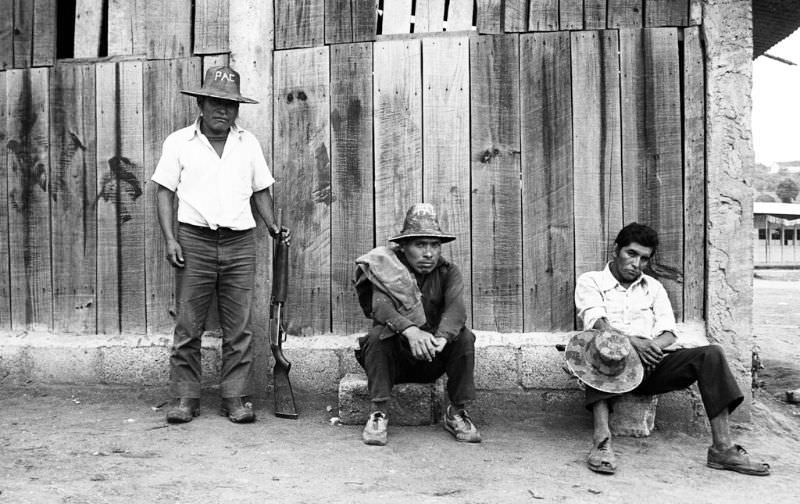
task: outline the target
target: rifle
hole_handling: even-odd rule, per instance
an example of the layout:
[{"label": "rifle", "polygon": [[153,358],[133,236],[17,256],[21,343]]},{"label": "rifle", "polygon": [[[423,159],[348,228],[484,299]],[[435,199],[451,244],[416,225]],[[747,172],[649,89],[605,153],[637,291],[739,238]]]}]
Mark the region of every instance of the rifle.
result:
[{"label": "rifle", "polygon": [[[282,345],[286,338],[282,317],[282,309],[287,297],[288,283],[288,256],[289,246],[285,241],[284,237],[281,233],[275,242],[273,261],[273,282],[270,305],[269,337],[271,350],[275,361],[273,369],[273,380],[274,412],[277,417],[293,419],[298,418],[293,392],[288,375],[292,365],[283,354]],[[277,223],[279,230],[281,229],[281,211],[278,210]]]}]

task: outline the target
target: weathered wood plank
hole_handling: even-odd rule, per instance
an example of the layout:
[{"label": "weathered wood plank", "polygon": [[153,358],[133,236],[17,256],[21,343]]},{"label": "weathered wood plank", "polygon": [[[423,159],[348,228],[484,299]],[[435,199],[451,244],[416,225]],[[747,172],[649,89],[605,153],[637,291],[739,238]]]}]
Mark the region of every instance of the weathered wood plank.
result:
[{"label": "weathered wood plank", "polygon": [[607,6],[608,12],[608,28],[641,28],[643,25],[642,0],[608,0]]},{"label": "weathered wood plank", "polygon": [[331,48],[331,160],[332,182],[331,230],[332,308],[332,331],[341,334],[351,334],[365,329],[369,324],[360,308],[352,281],[355,269],[355,259],[374,246],[373,223],[373,188],[372,51],[372,44],[366,43],[336,45]]},{"label": "weathered wood plank", "polygon": [[8,99],[6,148],[8,177],[8,211],[12,329],[48,329],[52,327],[52,284],[51,271],[49,190],[48,186],[49,166],[49,83],[47,67],[30,69],[5,71]]},{"label": "weathered wood plank", "polygon": [[414,33],[440,32],[444,30],[445,4],[445,0],[417,0],[415,14]]},{"label": "weathered wood plank", "polygon": [[287,331],[292,334],[317,334],[330,331],[331,283],[330,227],[331,183],[329,112],[329,47],[275,52],[275,174],[281,185],[276,198],[288,226],[294,230],[290,252],[289,298],[287,302]]},{"label": "weathered wood plank", "polygon": [[147,53],[148,47],[146,28],[146,13],[147,3],[156,0],[108,0],[108,55],[143,55]]},{"label": "weathered wood plank", "polygon": [[52,66],[55,62],[56,56],[57,4],[56,0],[35,0],[34,7],[33,41],[32,48],[32,66]]},{"label": "weathered wood plank", "polygon": [[606,0],[584,0],[584,29],[589,30],[606,28],[606,19],[607,15],[606,10]]},{"label": "weathered wood plank", "polygon": [[623,161],[624,209],[624,222],[638,221],[649,225],[658,231],[660,239],[659,249],[653,265],[654,272],[660,277],[670,297],[676,316],[682,317],[683,287],[675,278],[683,274],[683,183],[681,121],[680,76],[677,30],[672,27],[642,30],[622,30],[620,38],[620,57],[623,73],[621,87],[623,117],[622,140],[625,150]]},{"label": "weathered wood plank", "polygon": [[411,24],[412,0],[392,0],[383,4],[382,30],[382,34],[399,34],[410,33]]},{"label": "weathered wood plank", "polygon": [[623,200],[623,222],[627,223],[637,221],[642,218],[641,199],[645,196],[640,193],[643,182],[644,165],[647,154],[647,145],[645,89],[645,57],[643,29],[622,29],[620,33],[620,62],[621,80],[620,84],[621,110],[622,165],[623,179],[626,190]]},{"label": "weathered wood plank", "polygon": [[473,29],[474,0],[450,0],[447,12],[447,31],[454,31],[469,30]]},{"label": "weathered wood plank", "polygon": [[325,27],[324,20],[324,0],[275,0],[275,31],[274,40],[276,49],[283,49],[318,46],[323,44]]},{"label": "weathered wood plank", "polygon": [[375,40],[377,25],[377,12],[375,0],[325,0],[325,44],[345,43]]},{"label": "weathered wood plank", "polygon": [[171,60],[155,60],[144,63],[144,122],[147,126],[144,131],[144,185],[145,217],[144,222],[145,244],[145,271],[147,331],[152,334],[162,334],[171,332],[174,322],[170,312],[175,309],[175,289],[174,270],[165,259],[163,238],[158,221],[155,200],[157,185],[149,180],[160,158],[163,142],[170,133],[191,123],[196,117],[196,103],[193,98],[179,93],[180,89],[195,86],[201,79],[200,62],[197,57]]},{"label": "weathered wood plank", "polygon": [[645,0],[645,8],[644,12],[645,18],[645,26],[650,27],[673,26],[688,26],[689,4],[689,0]]},{"label": "weathered wood plank", "polygon": [[205,72],[207,69],[219,66],[228,66],[230,62],[230,55],[226,53],[224,54],[219,54],[205,55],[200,57],[201,61],[201,69],[200,76],[205,75]]},{"label": "weathered wood plank", "polygon": [[583,7],[583,0],[559,0],[559,24],[561,30],[579,30],[583,28],[583,20],[584,16]]},{"label": "weathered wood plank", "polygon": [[529,18],[528,22],[529,30],[534,31],[554,31],[559,29],[559,0],[531,0],[529,8]]},{"label": "weathered wood plank", "polygon": [[473,290],[473,312],[474,328],[497,331],[520,331],[522,327],[522,269],[521,230],[519,94],[519,47],[517,34],[475,38],[470,40],[471,145],[472,198],[471,203],[472,226]]},{"label": "weathered wood plank", "polygon": [[374,48],[374,95],[375,203],[375,237],[377,245],[383,245],[389,237],[399,231],[406,211],[412,204],[422,201],[422,131],[421,46],[419,40],[394,40],[377,42]]},{"label": "weathered wood plank", "polygon": [[[0,16],[0,71],[5,69],[14,67],[14,16],[8,15]],[[13,11],[15,0],[0,0],[0,12],[9,13]]]},{"label": "weathered wood plank", "polygon": [[352,19],[353,42],[370,41],[376,40],[377,26],[377,10],[375,0],[351,0],[352,4]]},{"label": "weathered wood plank", "polygon": [[477,0],[477,16],[476,23],[477,31],[482,34],[503,34],[503,5],[502,0]]},{"label": "weathered wood plank", "polygon": [[14,0],[13,9],[13,44],[14,68],[26,68],[31,66],[33,55],[33,39],[34,11],[35,5],[33,1],[29,0]]},{"label": "weathered wood plank", "polygon": [[215,54],[229,51],[229,0],[195,0],[194,39],[194,54]]},{"label": "weathered wood plank", "polygon": [[73,45],[73,56],[76,58],[93,58],[98,57],[101,37],[102,25],[103,4],[104,0],[76,0],[75,23]]},{"label": "weathered wood plank", "polygon": [[688,24],[691,26],[698,26],[702,24],[703,18],[703,0],[689,0],[689,11]]},{"label": "weathered wood plank", "polygon": [[50,182],[51,202],[51,234],[52,250],[58,252],[52,257],[54,331],[95,334],[96,330],[96,216],[94,206],[96,198],[96,138],[95,70],[91,64],[59,64],[51,70],[51,168]]},{"label": "weathered wood plank", "polygon": [[528,16],[529,18],[528,8],[529,0],[504,0],[503,10],[504,22],[503,28],[505,32],[524,32],[528,30]]},{"label": "weathered wood plank", "polygon": [[[11,325],[11,285],[8,244],[10,240],[8,224],[8,218],[0,218],[0,236],[5,238],[0,244],[0,328],[9,329]],[[4,147],[0,152],[0,209],[5,217],[9,214],[10,209],[8,205],[8,158],[6,148],[8,140],[7,107],[9,102],[7,92],[6,79],[7,73],[3,71],[0,75],[0,145]]]},{"label": "weathered wood plank", "polygon": [[353,41],[351,2],[350,0],[325,0],[325,44],[349,43]]},{"label": "weathered wood plank", "polygon": [[522,35],[520,42],[521,74],[520,78],[521,102],[523,248],[523,283],[524,331],[572,330],[574,321],[573,297],[574,285],[573,162],[570,57],[570,35],[564,32]]},{"label": "weathered wood plank", "polygon": [[573,115],[574,214],[575,230],[575,277],[585,272],[603,268],[613,249],[612,243],[622,225],[622,196],[620,148],[620,121],[618,39],[615,31],[577,32],[571,35]]},{"label": "weathered wood plank", "polygon": [[456,236],[456,240],[444,246],[443,253],[455,263],[464,274],[465,284],[464,301],[469,314],[471,306],[471,253],[470,170],[469,45],[469,37],[428,39],[422,41],[423,67],[422,71],[423,107],[423,200],[437,206],[440,224],[445,231]]},{"label": "weathered wood plank", "polygon": [[701,42],[701,33],[698,27],[684,29],[683,58],[683,113],[684,136],[683,140],[684,162],[683,181],[684,185],[684,320],[700,320],[704,319],[705,259],[705,150],[705,105],[704,60]]},{"label": "weathered wood plank", "polygon": [[146,7],[145,12],[145,28],[147,59],[164,59],[177,58],[191,55],[192,19],[192,0],[173,0],[169,1],[155,0],[145,0]]},{"label": "weathered wood plank", "polygon": [[146,329],[145,306],[145,255],[144,232],[145,208],[143,194],[143,86],[142,63],[137,61],[115,63],[104,63],[97,65],[97,210],[97,282],[97,299],[98,333],[126,332],[143,333]]}]

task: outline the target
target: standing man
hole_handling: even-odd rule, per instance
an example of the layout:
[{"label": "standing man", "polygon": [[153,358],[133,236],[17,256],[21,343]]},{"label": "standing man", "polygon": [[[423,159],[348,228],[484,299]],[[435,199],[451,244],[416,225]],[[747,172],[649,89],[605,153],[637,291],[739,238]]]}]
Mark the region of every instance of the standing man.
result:
[{"label": "standing man", "polygon": [[[196,97],[200,113],[194,124],[170,134],[163,144],[162,155],[151,180],[158,184],[157,197],[158,218],[165,242],[166,258],[177,271],[177,317],[170,363],[171,389],[177,403],[167,411],[166,420],[171,423],[189,422],[198,415],[201,386],[201,337],[212,298],[216,294],[223,337],[223,361],[220,388],[222,398],[221,413],[237,424],[256,420],[251,404],[244,402],[253,361],[252,332],[249,326],[256,265],[255,222],[251,209],[251,200],[272,237],[289,240],[289,230],[278,228],[273,215],[273,200],[268,188],[274,183],[258,140],[253,135],[236,124],[239,103],[258,103],[240,94],[239,74],[228,66],[207,69],[202,87],[180,92]],[[177,194],[177,234],[174,227],[173,200]]]},{"label": "standing man", "polygon": [[732,442],[729,426],[729,415],[743,400],[743,396],[730,370],[723,349],[716,344],[684,349],[676,340],[674,315],[666,291],[660,282],[642,272],[655,254],[659,243],[657,233],[648,226],[633,223],[624,227],[616,237],[613,259],[603,270],[585,273],[578,278],[575,293],[575,303],[584,329],[595,329],[575,335],[570,342],[566,354],[568,366],[586,385],[585,406],[593,412],[594,424],[593,446],[587,461],[588,467],[595,472],[610,474],[616,471],[616,459],[611,444],[611,435],[608,421],[613,399],[628,391],[638,394],[652,395],[685,388],[697,381],[712,433],[712,445],[708,448],[707,463],[709,467],[760,476],[769,475],[769,464],[752,462],[744,448]]},{"label": "standing man", "polygon": [[450,401],[443,418],[444,428],[459,441],[477,443],[481,441],[480,435],[465,408],[468,401],[474,400],[474,334],[466,326],[466,312],[463,300],[464,283],[460,270],[441,255],[441,244],[454,240],[455,236],[442,232],[432,204],[416,204],[407,211],[402,232],[389,239],[397,245],[389,247],[377,247],[357,260],[356,286],[362,307],[373,321],[373,326],[366,335],[359,339],[358,361],[366,371],[372,411],[362,434],[363,441],[370,445],[385,445],[387,441],[387,405],[394,384],[411,382],[422,383],[433,382],[445,372],[448,376],[447,390]]}]

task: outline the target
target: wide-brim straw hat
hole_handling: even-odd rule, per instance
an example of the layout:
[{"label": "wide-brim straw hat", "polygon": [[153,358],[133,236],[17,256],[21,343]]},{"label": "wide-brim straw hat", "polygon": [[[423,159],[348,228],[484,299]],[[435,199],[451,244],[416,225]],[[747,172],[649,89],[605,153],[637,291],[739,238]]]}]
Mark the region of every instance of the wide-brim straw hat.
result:
[{"label": "wide-brim straw hat", "polygon": [[198,88],[193,88],[181,90],[181,93],[192,96],[208,97],[242,103],[255,104],[259,102],[255,100],[241,95],[240,90],[240,74],[228,66],[219,66],[210,68],[206,71],[202,86]]},{"label": "wide-brim straw hat", "polygon": [[619,333],[592,329],[577,333],[570,340],[567,346],[565,354],[567,365],[577,378],[592,388],[609,393],[623,393],[632,391],[642,382],[644,375],[644,367],[636,351],[626,336]]},{"label": "wide-brim straw hat", "polygon": [[418,203],[409,208],[406,214],[402,230],[396,235],[388,239],[394,242],[403,241],[414,238],[434,238],[439,239],[443,244],[457,239],[454,235],[444,233],[441,229],[434,206],[429,203]]}]

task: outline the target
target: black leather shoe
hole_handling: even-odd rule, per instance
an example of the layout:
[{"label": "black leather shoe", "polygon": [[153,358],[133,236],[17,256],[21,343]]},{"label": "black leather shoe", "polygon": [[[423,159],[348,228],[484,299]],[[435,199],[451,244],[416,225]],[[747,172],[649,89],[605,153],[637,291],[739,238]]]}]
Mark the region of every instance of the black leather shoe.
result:
[{"label": "black leather shoe", "polygon": [[255,421],[255,416],[251,402],[243,402],[241,397],[234,397],[232,398],[223,398],[222,400],[220,414],[229,418],[229,420],[235,423],[250,423]]},{"label": "black leather shoe", "polygon": [[199,398],[180,398],[178,402],[166,412],[166,421],[169,423],[186,423],[191,421],[194,417],[199,415]]}]

